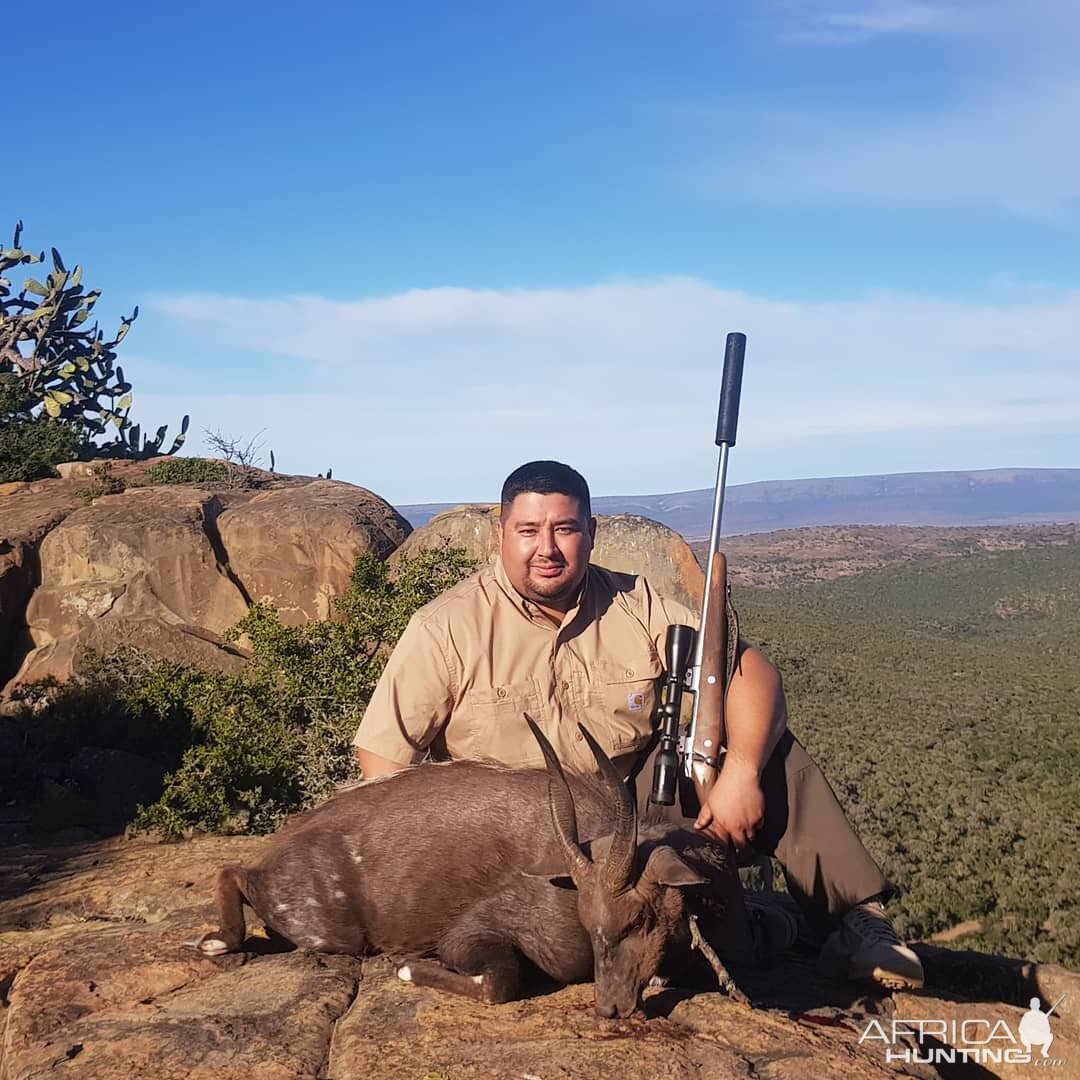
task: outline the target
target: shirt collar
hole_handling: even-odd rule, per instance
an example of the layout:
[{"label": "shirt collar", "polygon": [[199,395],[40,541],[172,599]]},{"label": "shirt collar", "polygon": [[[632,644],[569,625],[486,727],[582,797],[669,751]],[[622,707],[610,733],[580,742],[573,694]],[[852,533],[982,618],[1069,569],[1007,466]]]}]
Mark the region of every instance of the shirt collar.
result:
[{"label": "shirt collar", "polygon": [[[497,555],[494,566],[494,574],[496,582],[508,598],[521,613],[532,621],[554,628],[554,625],[535,603],[522,596],[512,584],[506,572],[500,556]],[[593,587],[593,575],[589,565],[581,585],[576,602],[563,616],[561,626],[567,626],[577,615]]]}]

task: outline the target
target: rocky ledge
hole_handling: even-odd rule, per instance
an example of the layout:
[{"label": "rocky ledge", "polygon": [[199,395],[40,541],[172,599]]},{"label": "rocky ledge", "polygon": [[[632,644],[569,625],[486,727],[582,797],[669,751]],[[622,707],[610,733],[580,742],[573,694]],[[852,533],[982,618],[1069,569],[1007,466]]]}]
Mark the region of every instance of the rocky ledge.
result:
[{"label": "rocky ledge", "polygon": [[[1031,1064],[935,1066],[887,1059],[881,1039],[863,1037],[873,1020],[890,1033],[894,1019],[1003,1021],[1014,1033],[1032,995],[1049,1002],[1068,994],[1055,1017],[1051,1059],[1066,1061],[1043,1076],[1080,1076],[1080,1046],[1076,1026],[1080,977],[1063,969],[920,945],[929,987],[919,994],[880,995],[820,979],[810,957],[790,956],[769,971],[736,974],[754,1005],[747,1008],[717,992],[670,989],[649,991],[644,1019],[605,1021],[595,1017],[589,984],[550,991],[503,1006],[482,1006],[398,981],[389,960],[275,951],[256,930],[246,953],[206,960],[182,943],[212,926],[211,881],[221,864],[253,861],[268,841],[262,838],[204,838],[173,845],[117,840],[70,847],[0,849],[0,1080],[26,1080],[44,1076],[265,1078],[308,1077],[375,1080],[625,1078],[837,1078],[972,1076],[1031,1077]],[[899,1054],[916,1048],[910,1037],[892,1047]]]}]

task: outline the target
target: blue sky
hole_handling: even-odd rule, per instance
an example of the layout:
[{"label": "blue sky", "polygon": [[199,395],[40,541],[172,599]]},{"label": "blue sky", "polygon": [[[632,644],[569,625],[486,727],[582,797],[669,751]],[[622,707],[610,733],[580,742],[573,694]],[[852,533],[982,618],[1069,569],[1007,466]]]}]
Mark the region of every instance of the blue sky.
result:
[{"label": "blue sky", "polygon": [[24,219],[27,247],[56,247],[105,293],[98,310],[108,328],[137,302],[142,313],[120,351],[144,428],[192,414],[191,453],[206,427],[249,438],[262,430],[283,472],[322,472],[371,488],[396,503],[493,498],[506,472],[529,457],[559,457],[583,469],[597,494],[639,494],[709,486],[716,466],[712,437],[724,333],[739,328],[750,337],[739,442],[732,457],[731,481],[928,469],[1080,465],[1080,69],[1080,9],[1070,0],[956,2],[625,0],[621,3],[316,5],[190,3],[175,9],[129,4],[69,5],[48,57],[26,61],[26,119],[0,185],[0,226]]}]

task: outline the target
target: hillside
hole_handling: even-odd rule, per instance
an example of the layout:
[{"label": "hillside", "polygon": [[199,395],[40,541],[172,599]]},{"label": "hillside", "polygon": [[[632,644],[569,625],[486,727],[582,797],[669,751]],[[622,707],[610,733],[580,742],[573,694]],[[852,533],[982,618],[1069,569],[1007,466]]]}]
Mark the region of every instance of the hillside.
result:
[{"label": "hillside", "polygon": [[[996,552],[1051,549],[1080,543],[1080,524],[962,527],[835,526],[722,536],[721,549],[727,555],[731,580],[735,585],[780,586],[845,577],[891,565],[968,557]],[[692,541],[690,546],[701,563],[708,552],[708,541]]]},{"label": "hillside", "polygon": [[[1080,521],[1080,469],[993,469],[769,481],[729,486],[724,511],[724,532],[729,535],[826,525],[905,525],[948,526]],[[592,506],[600,514],[633,513],[659,521],[691,540],[709,536],[714,492],[712,488],[664,494],[594,497]],[[456,503],[399,505],[398,510],[415,528]]]},{"label": "hillside", "polygon": [[1080,544],[1074,540],[994,550],[973,545],[963,554],[893,564],[852,576],[779,588],[743,586],[734,590],[745,633],[777,663],[786,681],[793,729],[825,765],[832,784],[868,847],[904,893],[898,905],[900,930],[915,940],[941,934],[964,947],[1080,965],[1080,869],[1074,859],[1080,826],[1080,564]]}]

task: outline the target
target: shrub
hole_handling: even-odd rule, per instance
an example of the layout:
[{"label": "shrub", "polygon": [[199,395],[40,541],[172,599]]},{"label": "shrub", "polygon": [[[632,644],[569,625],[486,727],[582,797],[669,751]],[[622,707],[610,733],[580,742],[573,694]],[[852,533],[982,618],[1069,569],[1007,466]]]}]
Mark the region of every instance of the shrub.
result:
[{"label": "shrub", "polygon": [[332,795],[337,784],[357,775],[351,740],[388,655],[414,611],[474,569],[461,550],[448,548],[403,558],[394,577],[373,554],[358,558],[348,592],[337,600],[337,617],[296,627],[285,626],[272,606],[254,605],[229,636],[247,635],[252,647],[252,661],[237,675],[188,667],[123,649],[106,656],[89,653],[80,662],[80,675],[64,685],[47,679],[16,691],[23,745],[17,760],[0,771],[7,798],[32,798],[41,762],[62,762],[84,745],[126,750],[154,759],[170,769],[159,801],[139,808],[133,827],[174,838],[199,830],[230,833],[271,831],[288,815]]},{"label": "shrub", "polygon": [[105,495],[122,493],[128,487],[125,480],[112,474],[110,462],[104,462],[93,466],[91,483],[87,487],[77,489],[76,494],[89,501]]},{"label": "shrub", "polygon": [[175,484],[217,485],[230,483],[230,468],[226,463],[195,457],[190,458],[170,458],[156,462],[147,469],[147,477],[152,483],[165,485]]},{"label": "shrub", "polygon": [[161,705],[172,701],[185,718],[191,738],[176,769],[167,776],[162,798],[139,811],[133,827],[175,837],[189,831],[262,832],[274,829],[286,815],[312,805],[333,793],[337,784],[357,776],[350,742],[391,649],[415,610],[474,569],[462,550],[447,548],[402,558],[395,576],[371,553],[358,557],[348,592],[336,600],[337,617],[300,626],[285,626],[274,607],[255,604],[228,636],[248,635],[252,651],[251,663],[240,676],[187,672],[187,683],[178,701],[167,692],[153,666],[155,690],[147,695],[146,677],[131,685],[162,714]]},{"label": "shrub", "polygon": [[57,476],[55,465],[79,457],[84,442],[76,424],[61,420],[55,420],[43,413],[37,417],[32,416],[29,409],[30,401],[23,392],[16,377],[9,374],[0,374],[0,482],[27,481]]},{"label": "shrub", "polygon": [[74,426],[61,421],[45,420],[0,421],[0,484],[15,481],[29,481],[58,476],[55,465],[77,458],[82,444],[78,431]]},{"label": "shrub", "polygon": [[80,674],[64,684],[50,678],[16,688],[13,693],[14,720],[22,736],[13,760],[0,763],[0,787],[4,800],[32,801],[44,762],[63,762],[81,747],[89,745],[129,751],[156,761],[169,768],[174,767],[192,738],[193,703],[199,699],[203,681],[214,676],[143,655],[127,647],[106,656],[90,651],[80,659]]}]

